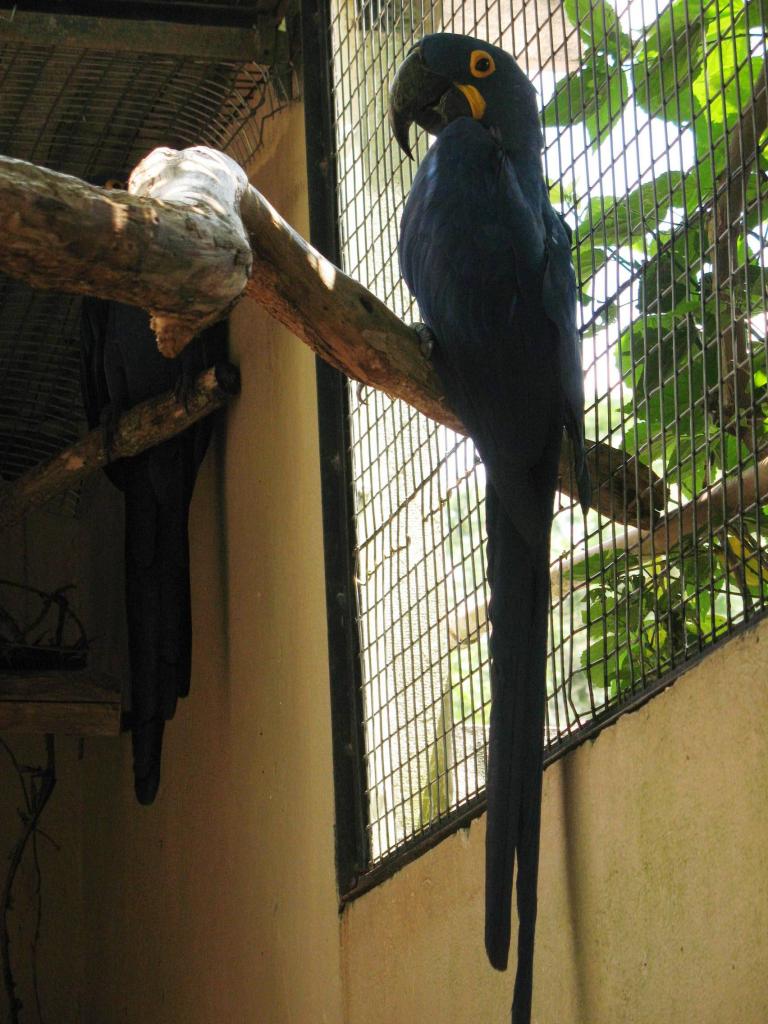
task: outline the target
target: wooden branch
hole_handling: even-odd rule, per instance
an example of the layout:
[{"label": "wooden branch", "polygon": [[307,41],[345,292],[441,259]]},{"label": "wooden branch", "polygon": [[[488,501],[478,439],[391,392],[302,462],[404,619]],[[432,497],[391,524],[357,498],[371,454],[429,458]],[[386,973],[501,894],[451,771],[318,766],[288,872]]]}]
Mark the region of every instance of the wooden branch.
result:
[{"label": "wooden branch", "polygon": [[111,448],[106,450],[103,430],[90,431],[83,439],[13,482],[0,487],[0,529],[18,522],[57,493],[68,489],[85,477],[119,458],[134,455],[179,433],[223,405],[239,391],[239,372],[231,364],[221,364],[200,374],[185,409],[172,392],[147,401],[131,409],[121,418]]},{"label": "wooden branch", "polygon": [[694,533],[702,524],[706,524],[707,529],[721,526],[732,517],[768,499],[768,455],[742,471],[740,475],[721,480],[698,497],[662,519],[652,532],[645,532],[632,539],[627,548],[628,553],[669,552],[673,546]]},{"label": "wooden branch", "polygon": [[240,196],[247,186],[246,174],[228,157],[204,147],[179,152],[158,148],[137,167],[130,178],[130,192],[95,188],[75,178],[6,157],[0,157],[0,270],[37,288],[91,294],[149,309],[161,352],[175,356],[195,334],[224,315],[244,291],[251,265],[250,249],[237,212]]},{"label": "wooden branch", "polygon": [[[316,252],[247,181],[243,172],[228,158],[202,146],[180,151],[157,149],[132,172],[128,193],[101,190],[32,165],[0,157],[0,229],[4,234],[0,268],[39,287],[95,294],[149,308],[162,352],[175,356],[196,332],[226,312],[246,288],[264,307],[324,359],[354,379],[406,401],[435,420],[463,433],[464,429],[446,403],[436,373],[421,354],[416,334],[371,293]],[[660,482],[648,468],[604,444],[590,444],[589,460],[595,508],[614,519],[649,526],[666,499]],[[565,445],[561,462],[561,490],[576,496],[569,451]]]},{"label": "wooden branch", "polygon": [[[373,294],[319,254],[279,214],[257,190],[250,186],[242,197],[240,210],[253,252],[253,271],[247,290],[270,314],[310,346],[319,356],[359,382],[404,400],[426,415],[460,433],[467,432],[447,404],[438,377],[420,350],[418,336]],[[622,521],[651,525],[655,510],[663,508],[667,500],[661,481],[652,471],[623,452],[601,443],[588,442],[588,461],[593,483],[593,503],[603,514]],[[577,498],[570,446],[564,443],[560,467],[562,492]]]},{"label": "wooden branch", "polygon": [[758,160],[758,141],[768,126],[768,66],[765,61],[755,81],[753,95],[731,131],[726,168],[716,183],[715,198],[707,224],[709,242],[714,251],[713,266],[713,286],[722,308],[729,311],[728,321],[722,328],[719,340],[724,426],[751,449],[755,448],[752,424],[741,425],[742,414],[750,409],[751,395],[751,377],[747,335],[748,327],[747,316],[735,307],[733,301],[733,275],[741,272],[736,252],[740,225],[747,212],[746,186],[749,172]]},{"label": "wooden branch", "polygon": [[288,328],[326,361],[358,381],[404,400],[431,418],[463,433],[463,427],[446,403],[437,377],[427,360],[421,354],[417,335],[374,295],[322,256],[292,228],[256,189],[248,187],[241,200],[241,213],[253,255],[253,271],[247,290],[272,316]]},{"label": "wooden branch", "polygon": [[738,475],[720,481],[698,497],[662,518],[652,531],[627,528],[613,542],[591,547],[584,546],[575,550],[563,580],[559,580],[559,567],[552,573],[551,580],[554,595],[560,597],[586,584],[582,581],[572,582],[569,577],[573,570],[597,554],[610,555],[613,551],[648,559],[670,554],[676,546],[705,526],[708,531],[722,526],[739,513],[768,501],[768,456],[765,456]]}]

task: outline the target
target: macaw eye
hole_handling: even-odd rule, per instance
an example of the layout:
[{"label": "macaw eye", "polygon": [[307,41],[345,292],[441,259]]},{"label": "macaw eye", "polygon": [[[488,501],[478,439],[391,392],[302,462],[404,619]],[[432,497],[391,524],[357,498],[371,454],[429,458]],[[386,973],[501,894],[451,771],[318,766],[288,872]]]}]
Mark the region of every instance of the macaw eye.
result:
[{"label": "macaw eye", "polygon": [[495,63],[491,55],[485,51],[479,50],[475,50],[471,53],[470,62],[470,71],[473,76],[477,78],[484,78],[490,76],[495,70]]}]

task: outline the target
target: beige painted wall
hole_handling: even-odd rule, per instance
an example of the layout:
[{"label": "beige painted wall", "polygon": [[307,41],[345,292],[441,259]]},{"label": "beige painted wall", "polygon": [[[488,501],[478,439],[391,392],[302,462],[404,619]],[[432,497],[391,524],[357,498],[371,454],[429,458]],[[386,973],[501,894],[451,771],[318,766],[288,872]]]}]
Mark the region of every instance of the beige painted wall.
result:
[{"label": "beige painted wall", "polygon": [[[69,596],[74,611],[86,625],[90,643],[89,662],[94,669],[108,672],[117,682],[125,682],[125,634],[122,589],[122,499],[102,474],[86,481],[74,519],[44,509],[0,536],[0,577],[48,591],[72,584]],[[57,783],[41,823],[46,836],[38,839],[41,887],[40,935],[37,944],[38,988],[45,1024],[80,1024],[83,987],[82,770],[90,748],[71,737],[55,738]],[[10,926],[12,965],[22,1003],[22,1024],[38,1024],[32,976],[38,900],[37,893],[38,876],[29,846],[15,882]],[[25,804],[6,749],[0,750],[0,875],[4,884],[7,859],[21,832],[19,813]],[[45,764],[44,737],[10,734],[0,737],[22,765],[41,766]],[[0,988],[0,1023],[7,1021],[4,990]],[[24,613],[23,599],[13,613]],[[34,614],[36,602],[26,610]]]},{"label": "beige painted wall", "polygon": [[[768,1017],[768,623],[764,623],[713,652],[664,693],[549,768],[545,773],[534,1013],[534,1024],[765,1024]],[[483,962],[481,909],[484,820],[480,819],[350,907],[343,925],[346,1024],[392,1024],[397,1021],[426,1020],[449,1024],[506,1022],[513,980],[511,973],[497,975]]]},{"label": "beige painted wall", "polygon": [[[43,847],[45,894],[40,960],[48,1024],[496,1024],[507,1022],[513,975],[497,975],[483,962],[481,917],[483,821],[457,834],[351,905],[339,920],[333,864],[333,802],[313,357],[250,304],[241,305],[232,319],[233,353],[243,372],[243,392],[219,427],[198,484],[192,514],[195,649],[192,693],[168,729],[162,788],[153,808],[140,808],[133,799],[129,739],[88,741],[80,761],[76,742],[60,743],[61,779],[47,823],[62,850]],[[768,622],[717,650],[667,692],[546,771],[535,1008],[535,1024],[765,1024],[768,1017],[768,701]],[[296,109],[271,123],[269,148],[253,169],[253,180],[300,231],[307,232],[301,111]],[[108,619],[121,591],[118,579],[99,584],[87,600]],[[110,517],[84,547],[90,565],[119,525]],[[14,821],[11,802],[0,799],[0,829],[5,844]],[[19,913],[30,927],[31,879],[27,871]],[[34,542],[38,569],[46,572],[45,550]]]},{"label": "beige painted wall", "polygon": [[[137,807],[132,790],[129,741],[92,743],[84,774],[84,920],[86,977],[84,1021],[90,1024],[149,1021],[153,1024],[339,1022],[341,999],[334,863],[333,803],[317,432],[313,355],[246,300],[231,319],[231,351],[242,372],[242,395],[231,407],[199,479],[192,509],[194,669],[191,694],[168,729],[160,794],[151,809]],[[269,124],[270,151],[250,169],[255,183],[299,230],[307,234],[302,111],[298,108]]]}]

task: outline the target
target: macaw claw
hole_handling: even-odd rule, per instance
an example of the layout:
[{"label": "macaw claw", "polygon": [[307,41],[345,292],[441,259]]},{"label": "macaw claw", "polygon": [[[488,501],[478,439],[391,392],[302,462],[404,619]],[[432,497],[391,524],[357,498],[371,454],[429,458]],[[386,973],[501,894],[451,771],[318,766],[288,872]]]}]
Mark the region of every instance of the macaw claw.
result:
[{"label": "macaw claw", "polygon": [[412,327],[419,339],[419,346],[422,356],[427,360],[431,359],[436,341],[436,337],[429,327],[423,323],[413,323]]}]

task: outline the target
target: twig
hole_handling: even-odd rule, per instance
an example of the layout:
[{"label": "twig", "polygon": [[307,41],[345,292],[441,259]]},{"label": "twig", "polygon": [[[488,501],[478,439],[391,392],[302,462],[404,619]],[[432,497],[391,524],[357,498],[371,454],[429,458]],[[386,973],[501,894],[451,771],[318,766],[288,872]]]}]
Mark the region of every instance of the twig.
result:
[{"label": "twig", "polygon": [[753,95],[731,131],[726,167],[716,184],[715,198],[707,225],[710,244],[713,248],[714,293],[717,299],[730,313],[727,323],[722,327],[719,340],[722,387],[722,411],[725,427],[750,448],[754,449],[754,430],[740,423],[743,411],[749,409],[751,379],[747,341],[747,317],[734,306],[732,281],[736,268],[736,252],[737,230],[747,211],[747,174],[758,159],[758,141],[768,125],[768,63],[764,62],[754,84]]},{"label": "twig", "polygon": [[42,919],[42,875],[39,858],[38,840],[41,832],[37,828],[32,836],[32,850],[35,873],[35,888],[36,904],[35,927],[31,945],[31,958],[33,991],[38,1020],[37,1024],[44,1024],[44,1018],[40,993],[38,969],[38,948],[41,931]]},{"label": "twig", "polygon": [[2,961],[3,977],[10,1015],[8,1024],[20,1024],[19,1012],[23,1005],[16,993],[16,984],[12,968],[10,952],[10,937],[8,927],[8,916],[12,908],[12,893],[14,882],[28,842],[33,839],[41,816],[56,784],[54,737],[47,734],[45,738],[46,754],[46,766],[35,771],[37,785],[33,777],[30,794],[24,786],[22,768],[8,747],[3,743],[20,777],[25,795],[26,813],[22,815],[23,830],[10,855],[8,869],[2,893],[2,927],[0,931],[0,957]]},{"label": "twig", "polygon": [[185,405],[178,402],[173,392],[149,400],[131,409],[121,418],[111,447],[106,450],[103,431],[97,429],[86,435],[83,439],[0,490],[0,529],[17,522],[61,491],[69,489],[77,482],[118,458],[134,455],[179,433],[225,404],[240,388],[239,372],[232,364],[224,363],[206,371],[198,377],[192,394]]}]

